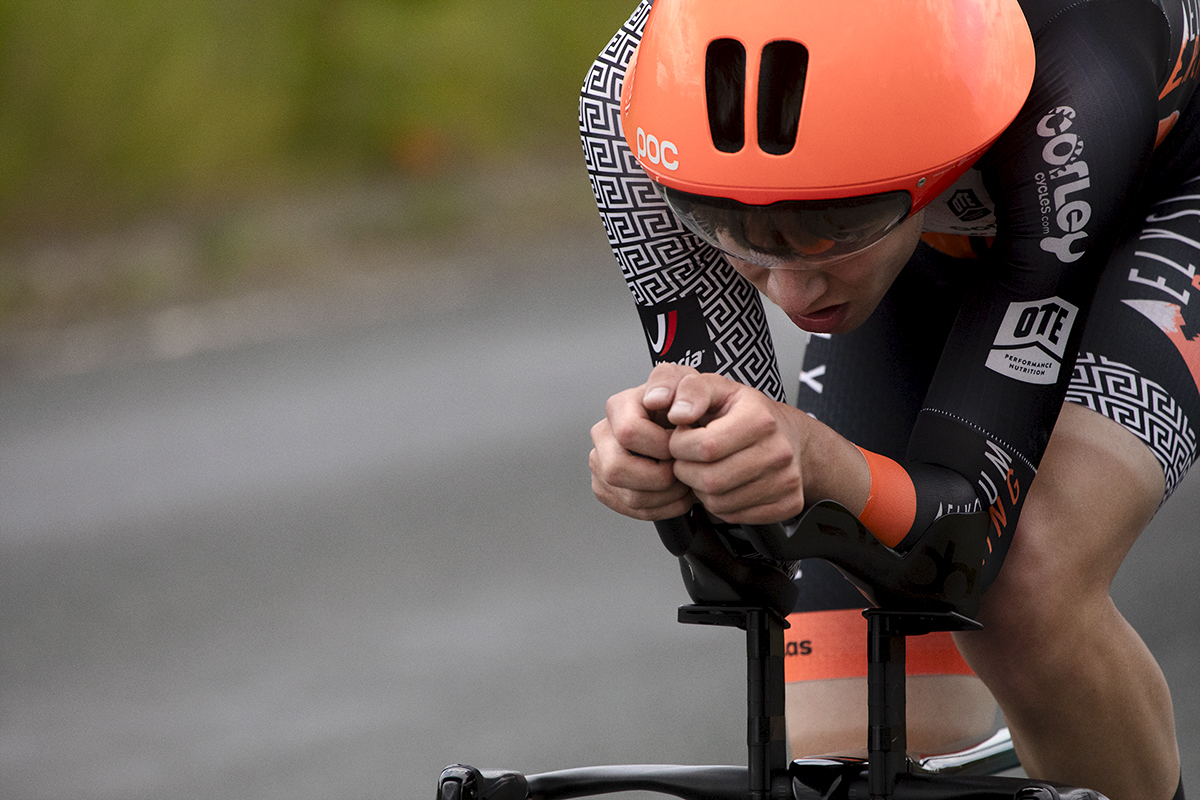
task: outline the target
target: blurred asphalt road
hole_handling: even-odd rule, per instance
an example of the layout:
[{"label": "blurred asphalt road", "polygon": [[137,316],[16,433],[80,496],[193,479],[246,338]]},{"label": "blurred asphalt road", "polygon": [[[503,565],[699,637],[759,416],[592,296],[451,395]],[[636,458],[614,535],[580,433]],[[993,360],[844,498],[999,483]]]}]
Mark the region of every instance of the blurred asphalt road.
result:
[{"label": "blurred asphalt road", "polygon": [[[740,762],[744,757],[742,646],[737,632],[677,625],[674,608],[686,600],[676,567],[648,526],[613,516],[591,498],[587,471],[588,431],[610,393],[641,381],[648,363],[633,307],[598,229],[594,236],[525,250],[517,270],[485,270],[473,280],[470,263],[441,265],[419,292],[381,312],[378,296],[361,301],[375,309],[352,324],[279,327],[283,334],[195,344],[203,310],[188,310],[190,344],[72,375],[10,374],[0,383],[0,795],[11,800],[429,798],[442,765],[459,761],[531,771],[609,762]],[[1173,684],[1189,788],[1200,786],[1200,535],[1200,475],[1192,475],[1137,547],[1118,581],[1119,604],[1154,650]],[[452,292],[438,291],[440,274],[457,276]]]}]

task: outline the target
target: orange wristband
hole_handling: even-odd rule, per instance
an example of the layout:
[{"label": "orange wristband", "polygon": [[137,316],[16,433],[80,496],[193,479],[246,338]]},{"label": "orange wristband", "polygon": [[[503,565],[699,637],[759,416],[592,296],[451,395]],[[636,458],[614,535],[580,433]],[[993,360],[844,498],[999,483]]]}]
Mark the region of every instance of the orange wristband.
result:
[{"label": "orange wristband", "polygon": [[909,532],[915,520],[916,510],[915,488],[908,473],[894,460],[858,447],[859,451],[863,454],[870,472],[870,487],[868,500],[860,516],[861,521],[875,537],[890,547],[895,547]]}]

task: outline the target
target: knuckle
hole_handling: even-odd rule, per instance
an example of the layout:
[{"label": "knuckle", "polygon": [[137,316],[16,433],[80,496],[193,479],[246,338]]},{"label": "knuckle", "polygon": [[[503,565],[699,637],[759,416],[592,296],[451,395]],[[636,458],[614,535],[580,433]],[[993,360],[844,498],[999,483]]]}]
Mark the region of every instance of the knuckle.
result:
[{"label": "knuckle", "polygon": [[606,400],[605,407],[606,416],[611,419],[615,417],[624,416],[631,403],[636,403],[636,398],[639,392],[638,388],[624,390],[612,395]]},{"label": "knuckle", "polygon": [[591,439],[594,445],[598,445],[605,435],[606,430],[608,427],[607,420],[600,420],[594,424],[590,430]]},{"label": "knuckle", "polygon": [[754,411],[750,414],[747,423],[758,438],[762,439],[770,437],[775,435],[779,429],[779,423],[776,417],[766,408],[760,405],[755,407]]},{"label": "knuckle", "polygon": [[637,425],[631,421],[625,420],[618,420],[612,424],[612,432],[615,439],[621,446],[627,449],[632,449],[637,440]]},{"label": "knuckle", "polygon": [[626,515],[640,520],[647,521],[655,519],[658,515],[659,504],[656,498],[651,495],[633,493],[625,498]]},{"label": "knuckle", "polygon": [[594,477],[609,486],[619,485],[622,470],[620,465],[611,459],[603,457],[600,453],[594,450],[595,457],[589,460],[589,466]]},{"label": "knuckle", "polygon": [[647,492],[630,492],[626,499],[627,504],[632,508],[643,513],[649,512],[658,507],[659,501],[658,497],[653,493]]},{"label": "knuckle", "polygon": [[670,464],[655,461],[637,456],[625,456],[603,467],[601,473],[603,480],[610,485],[639,492],[656,492],[668,489],[675,482]]},{"label": "knuckle", "polygon": [[741,522],[738,518],[741,509],[737,506],[721,496],[708,496],[699,492],[698,493],[706,509],[726,522]]},{"label": "knuckle", "polygon": [[718,459],[719,453],[719,443],[714,436],[704,433],[700,433],[696,438],[694,444],[695,453],[698,461],[705,463],[710,463]]},{"label": "knuckle", "polygon": [[615,499],[612,490],[598,478],[593,478],[592,485],[592,490],[594,495],[602,504],[611,509],[620,512],[619,504],[615,502]]},{"label": "knuckle", "polygon": [[701,475],[698,481],[697,489],[706,495],[716,497],[727,494],[731,488],[730,481],[720,474],[710,474],[706,473]]},{"label": "knuckle", "polygon": [[785,444],[781,444],[772,448],[768,451],[766,462],[773,471],[782,471],[789,470],[796,461],[795,455],[792,449]]},{"label": "knuckle", "polygon": [[652,491],[663,492],[670,490],[676,483],[676,479],[672,472],[668,469],[659,469],[654,471],[649,487]]},{"label": "knuckle", "polygon": [[629,483],[628,476],[628,470],[620,463],[609,462],[601,465],[599,472],[600,477],[603,482],[609,486],[625,488]]},{"label": "knuckle", "polygon": [[610,396],[607,400],[605,406],[606,415],[611,417],[620,412],[625,403],[627,390]]}]

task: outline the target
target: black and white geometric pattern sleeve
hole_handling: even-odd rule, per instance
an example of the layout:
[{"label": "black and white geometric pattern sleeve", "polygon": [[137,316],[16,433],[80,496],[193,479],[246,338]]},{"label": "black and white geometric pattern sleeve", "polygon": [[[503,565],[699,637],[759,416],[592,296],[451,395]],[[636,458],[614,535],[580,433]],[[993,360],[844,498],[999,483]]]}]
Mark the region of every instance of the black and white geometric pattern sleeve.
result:
[{"label": "black and white geometric pattern sleeve", "polygon": [[660,198],[624,140],[620,118],[620,95],[626,67],[638,43],[653,0],[644,0],[592,65],[581,93],[580,128],[589,177],[608,239],[637,305],[654,364],[668,361],[689,364],[703,371],[717,372],[783,401],[782,384],[761,300],[756,290],[732,269],[720,252],[700,241],[683,227]]}]

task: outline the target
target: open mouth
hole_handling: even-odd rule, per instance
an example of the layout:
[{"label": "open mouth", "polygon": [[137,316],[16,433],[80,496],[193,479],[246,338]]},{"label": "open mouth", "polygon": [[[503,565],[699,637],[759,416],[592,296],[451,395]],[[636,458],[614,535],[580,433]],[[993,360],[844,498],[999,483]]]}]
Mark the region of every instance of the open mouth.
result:
[{"label": "open mouth", "polygon": [[849,312],[848,304],[841,303],[818,310],[805,315],[795,314],[788,315],[794,324],[806,331],[816,333],[830,333],[836,331],[845,321]]}]

